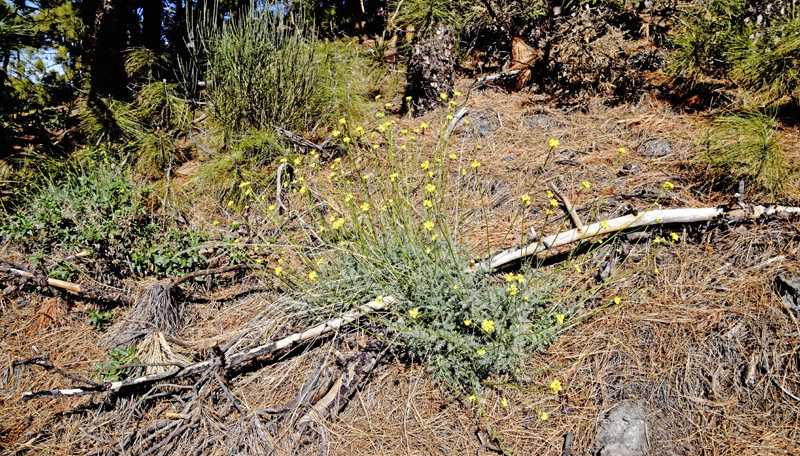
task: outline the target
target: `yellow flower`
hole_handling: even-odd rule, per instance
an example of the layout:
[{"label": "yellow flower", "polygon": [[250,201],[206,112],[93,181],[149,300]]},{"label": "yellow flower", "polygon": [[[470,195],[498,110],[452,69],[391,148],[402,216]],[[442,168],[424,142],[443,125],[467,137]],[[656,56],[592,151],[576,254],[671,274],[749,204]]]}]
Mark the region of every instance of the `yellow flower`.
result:
[{"label": "yellow flower", "polygon": [[375,301],[377,304],[381,304],[383,301],[383,297],[384,296],[380,295],[376,297]]},{"label": "yellow flower", "polygon": [[418,308],[414,308],[409,310],[409,317],[413,319],[417,319],[419,317],[420,313]]},{"label": "yellow flower", "polygon": [[456,290],[460,289],[459,288],[459,286],[460,285],[457,284],[453,285],[453,289]]},{"label": "yellow flower", "polygon": [[482,147],[481,145],[476,145],[476,150],[480,150]]},{"label": "yellow flower", "polygon": [[430,254],[432,250],[430,248],[426,248],[426,249],[425,253],[428,254]]},{"label": "yellow flower", "polygon": [[425,188],[428,193],[434,193],[436,189],[435,185],[431,184],[427,184],[426,183]]},{"label": "yellow flower", "polygon": [[333,221],[333,225],[332,225],[334,229],[339,229],[344,225],[345,221],[345,219],[344,218],[340,218],[334,222]]},{"label": "yellow flower", "polygon": [[547,216],[548,215],[553,215],[554,213],[554,211],[548,208],[545,212]]},{"label": "yellow flower", "polygon": [[621,155],[626,153],[626,149],[622,147],[621,146],[618,150],[619,154]]},{"label": "yellow flower", "polygon": [[215,220],[215,221],[212,222],[212,225],[216,226],[219,225],[220,222]]},{"label": "yellow flower", "polygon": [[677,242],[679,239],[679,235],[673,232],[674,233],[670,233],[670,237],[673,242]]},{"label": "yellow flower", "polygon": [[549,142],[549,146],[552,148],[557,148],[560,144],[559,140],[555,139],[550,139]]},{"label": "yellow flower", "polygon": [[621,302],[621,298],[617,296],[612,301],[614,304],[619,305]]},{"label": "yellow flower", "polygon": [[521,284],[524,283],[525,279],[525,276],[522,274],[520,273],[516,275],[516,281]]},{"label": "yellow flower", "polygon": [[515,296],[518,294],[518,290],[517,286],[512,284],[507,290],[508,291],[510,296]]},{"label": "yellow flower", "polygon": [[467,320],[463,320],[465,321],[463,322],[465,326],[471,326],[472,324],[472,320],[468,319]]},{"label": "yellow flower", "polygon": [[453,115],[449,114],[446,116],[447,120],[453,120],[454,116],[453,118]]},{"label": "yellow flower", "polygon": [[507,407],[509,404],[509,400],[508,402],[507,398],[502,398],[501,403],[500,402],[501,407]]},{"label": "yellow flower", "polygon": [[395,182],[398,176],[398,173],[396,172],[394,172],[390,174],[390,178],[391,182]]},{"label": "yellow flower", "polygon": [[558,324],[562,324],[564,322],[565,318],[566,317],[562,314],[557,314],[556,316],[556,320]]},{"label": "yellow flower", "polygon": [[458,91],[454,91],[453,94],[454,97],[458,97],[462,94]]},{"label": "yellow flower", "polygon": [[576,264],[574,267],[577,272],[580,273],[582,272],[580,266]]},{"label": "yellow flower", "polygon": [[456,106],[456,102],[453,100],[452,99],[449,103],[449,105],[454,107]]},{"label": "yellow flower", "polygon": [[360,204],[360,209],[364,212],[368,212],[370,208],[370,207],[369,203],[366,202],[361,205]]},{"label": "yellow flower", "polygon": [[269,211],[273,211],[275,210],[275,206],[274,205],[270,205],[268,208]]},{"label": "yellow flower", "polygon": [[435,226],[434,222],[430,221],[427,221],[423,223],[424,228],[429,231],[431,231],[433,230]]},{"label": "yellow flower", "polygon": [[481,327],[483,331],[488,333],[493,331],[495,327],[494,322],[491,320],[483,320],[481,324]]},{"label": "yellow flower", "polygon": [[668,181],[665,181],[662,186],[664,190],[669,191],[673,190],[674,188],[674,184]]},{"label": "yellow flower", "polygon": [[582,183],[582,187],[585,189],[589,189],[591,186],[591,184],[587,181],[583,181]]},{"label": "yellow flower", "polygon": [[342,141],[347,144],[348,142],[349,144],[351,140],[350,137],[346,137],[348,136],[344,137]]},{"label": "yellow flower", "polygon": [[468,119],[464,119],[463,123],[466,125],[469,125],[469,121]]},{"label": "yellow flower", "polygon": [[478,349],[477,351],[477,355],[480,356],[484,356],[486,353],[487,352],[483,349]]},{"label": "yellow flower", "polygon": [[659,217],[660,218],[656,218],[655,220],[657,223],[661,223],[663,220],[663,219]]},{"label": "yellow flower", "polygon": [[450,153],[448,157],[452,160],[453,160],[457,159],[457,155],[453,153]]},{"label": "yellow flower", "polygon": [[377,101],[381,99],[381,95],[380,94],[375,96],[375,101]]},{"label": "yellow flower", "polygon": [[384,113],[380,112],[376,114],[377,119],[378,118],[382,118],[385,117]]},{"label": "yellow flower", "polygon": [[550,206],[553,207],[554,207],[558,206],[558,202],[554,198],[550,198],[549,201]]},{"label": "yellow flower", "polygon": [[526,193],[527,194],[522,195],[521,198],[522,201],[525,206],[526,204],[526,206],[531,204],[531,199],[530,195]]},{"label": "yellow flower", "polygon": [[427,123],[423,122],[420,125],[420,129],[424,130],[428,128],[430,126]]},{"label": "yellow flower", "polygon": [[241,183],[240,183],[238,187],[241,188],[243,188],[248,186],[252,183],[248,181],[246,181]]},{"label": "yellow flower", "polygon": [[448,95],[444,93],[440,93],[440,97],[442,100],[446,100],[448,99]]},{"label": "yellow flower", "polygon": [[438,234],[433,234],[431,237],[431,241],[434,242],[438,239]]},{"label": "yellow flower", "polygon": [[332,133],[333,137],[336,138],[341,135],[341,131],[339,130],[334,130]]},{"label": "yellow flower", "polygon": [[481,165],[480,161],[474,160],[471,165],[472,168],[475,169],[479,168]]},{"label": "yellow flower", "polygon": [[339,124],[343,124],[342,125],[346,124],[346,120],[345,118],[341,118],[338,120]]},{"label": "yellow flower", "polygon": [[547,190],[547,194],[546,194],[548,199],[551,199],[555,196],[554,195],[551,190]]},{"label": "yellow flower", "polygon": [[423,202],[423,206],[426,208],[431,208],[433,205],[431,201],[429,200],[424,200]]},{"label": "yellow flower", "polygon": [[280,163],[287,163],[288,161],[288,159],[284,157],[280,159]]},{"label": "yellow flower", "polygon": [[513,282],[515,279],[515,275],[512,273],[506,273],[504,276],[506,282]]},{"label": "yellow flower", "polygon": [[420,164],[422,165],[420,165],[423,170],[428,170],[430,166],[430,162],[427,160],[424,161]]},{"label": "yellow flower", "polygon": [[390,109],[392,107],[392,103],[390,102],[386,102],[388,103],[384,103],[386,104],[384,105],[386,109]]},{"label": "yellow flower", "polygon": [[412,99],[412,97],[411,96],[407,96],[406,95],[405,100],[410,102]]},{"label": "yellow flower", "polygon": [[231,199],[228,203],[228,207],[230,207],[234,205],[234,203]]},{"label": "yellow flower", "polygon": [[310,281],[316,281],[317,277],[317,273],[315,271],[311,271],[308,276]]},{"label": "yellow flower", "polygon": [[279,266],[274,269],[275,276],[281,276],[282,272],[283,272],[283,268]]},{"label": "yellow flower", "polygon": [[363,135],[365,132],[364,128],[360,126],[355,129],[356,134]]},{"label": "yellow flower", "polygon": [[541,412],[540,414],[540,418],[542,421],[546,421],[548,418],[548,414],[545,412]]},{"label": "yellow flower", "polygon": [[475,394],[468,396],[467,400],[470,402],[474,402],[473,403],[477,401],[477,398]]},{"label": "yellow flower", "polygon": [[353,195],[350,193],[349,193],[345,196],[344,201],[346,203],[347,203],[353,199]]},{"label": "yellow flower", "polygon": [[307,187],[305,185],[301,187],[299,191],[300,194],[306,194],[308,191]]},{"label": "yellow flower", "polygon": [[549,387],[553,392],[557,394],[563,389],[560,381],[556,379],[557,380],[553,380],[550,384]]},{"label": "yellow flower", "polygon": [[601,222],[602,229],[603,228],[608,228],[609,225],[607,221],[606,222],[605,220]]}]

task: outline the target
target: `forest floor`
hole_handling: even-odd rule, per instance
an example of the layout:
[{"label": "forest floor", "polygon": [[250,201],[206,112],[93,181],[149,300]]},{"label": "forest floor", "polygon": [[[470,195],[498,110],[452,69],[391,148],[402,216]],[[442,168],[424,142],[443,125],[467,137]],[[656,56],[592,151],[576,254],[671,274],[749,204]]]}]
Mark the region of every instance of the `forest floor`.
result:
[{"label": "forest floor", "polygon": [[[458,454],[579,455],[796,454],[800,433],[800,309],[789,304],[800,301],[800,289],[778,285],[780,279],[800,276],[800,229],[796,218],[773,218],[672,225],[651,230],[652,237],[676,233],[679,240],[657,250],[628,240],[615,245],[641,266],[636,273],[610,282],[601,293],[607,300],[621,295],[622,301],[567,331],[530,361],[528,380],[520,387],[490,390],[475,404],[432,378],[423,364],[390,357],[373,369],[334,417],[319,421],[316,437],[293,441],[290,432],[264,427],[241,431],[241,410],[214,408],[201,433],[238,441],[208,454],[257,453],[255,440],[266,439],[277,454],[398,455]],[[538,178],[533,194],[556,186],[574,200],[584,221],[606,219],[659,206],[663,209],[713,207],[727,204],[733,195],[715,191],[694,161],[702,134],[701,115],[680,113],[660,100],[647,98],[636,105],[604,106],[601,100],[588,100],[586,110],[567,113],[534,101],[529,93],[505,93],[491,89],[470,91],[463,81],[461,92],[470,123],[455,130],[450,144],[483,162],[491,233],[506,233],[520,195]],[[53,300],[13,286],[14,279],[2,279],[6,290],[0,300],[0,454],[126,454],[117,444],[123,435],[165,419],[181,420],[181,403],[168,397],[149,406],[131,407],[132,397],[110,399],[108,394],[22,401],[22,392],[67,387],[74,382],[34,365],[20,365],[13,362],[47,354],[55,367],[90,378],[96,365],[107,360],[106,334],[86,324],[85,303],[65,302],[65,312],[47,312]],[[261,327],[260,338],[282,336],[304,328],[282,326],[280,295],[251,274],[227,273],[215,289],[192,288],[190,321],[173,336],[187,345],[173,350],[191,356],[232,340],[245,328]],[[287,404],[316,369],[358,352],[369,334],[352,328],[226,377],[227,387],[245,413]],[[197,228],[213,232],[226,216],[201,201],[185,210]],[[594,284],[611,252],[599,248],[586,266],[592,274],[575,274],[574,280]],[[784,129],[788,163],[800,165],[800,130]],[[520,240],[490,235],[494,249],[509,248]],[[20,254],[9,245],[0,247],[0,257],[19,260]],[[676,185],[663,199],[655,200],[666,180]],[[554,156],[545,161],[551,138],[560,140]],[[555,378],[564,386],[557,395],[548,387]],[[147,284],[131,282],[128,290],[143,290]],[[437,114],[431,114],[422,120],[438,126]],[[195,446],[177,453],[207,453]],[[191,182],[191,172],[174,185]],[[592,186],[578,195],[584,180]]]}]

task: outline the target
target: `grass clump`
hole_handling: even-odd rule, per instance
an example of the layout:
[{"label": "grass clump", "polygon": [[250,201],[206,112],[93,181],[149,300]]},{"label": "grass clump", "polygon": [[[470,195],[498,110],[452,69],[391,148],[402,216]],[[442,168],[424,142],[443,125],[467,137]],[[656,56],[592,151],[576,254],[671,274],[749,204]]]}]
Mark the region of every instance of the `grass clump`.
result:
[{"label": "grass clump", "polygon": [[736,189],[741,180],[747,185],[751,193],[764,192],[773,196],[786,190],[785,185],[791,171],[783,156],[783,140],[775,119],[759,111],[749,111],[739,115],[723,116],[713,120],[704,140],[705,149],[698,158],[701,163],[709,167],[717,182],[727,189]]}]

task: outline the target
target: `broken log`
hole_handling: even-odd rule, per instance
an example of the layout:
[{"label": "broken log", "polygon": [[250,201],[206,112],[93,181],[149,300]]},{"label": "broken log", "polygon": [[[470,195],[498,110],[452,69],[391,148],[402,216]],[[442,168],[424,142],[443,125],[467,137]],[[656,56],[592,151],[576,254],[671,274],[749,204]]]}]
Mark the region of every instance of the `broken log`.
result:
[{"label": "broken log", "polygon": [[[249,361],[284,349],[290,349],[310,339],[329,334],[339,329],[347,323],[351,323],[364,316],[397,303],[393,297],[388,296],[379,301],[373,301],[361,306],[356,310],[348,312],[338,318],[330,320],[302,332],[293,334],[277,341],[255,347],[249,350],[225,357],[224,369],[230,369],[243,365]],[[22,400],[28,400],[42,398],[73,397],[108,391],[116,393],[156,383],[163,380],[192,376],[206,371],[217,366],[213,359],[184,366],[180,366],[163,373],[147,375],[121,381],[103,383],[96,386],[34,391],[22,393]]]},{"label": "broken log", "polygon": [[500,253],[492,257],[486,263],[477,263],[469,269],[473,272],[482,267],[491,270],[528,256],[534,255],[543,251],[561,246],[628,229],[649,226],[682,223],[692,223],[713,220],[720,216],[724,216],[734,219],[745,217],[749,219],[755,219],[780,213],[800,215],[800,207],[774,206],[751,206],[746,208],[729,211],[722,207],[656,210],[610,219],[543,238],[522,248]]}]

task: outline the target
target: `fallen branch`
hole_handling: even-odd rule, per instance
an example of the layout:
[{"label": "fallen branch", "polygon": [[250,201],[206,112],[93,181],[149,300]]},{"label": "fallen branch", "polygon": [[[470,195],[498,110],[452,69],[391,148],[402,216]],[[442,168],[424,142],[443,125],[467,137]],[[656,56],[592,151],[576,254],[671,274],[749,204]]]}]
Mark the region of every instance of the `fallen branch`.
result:
[{"label": "fallen branch", "polygon": [[297,134],[279,127],[276,127],[276,132],[291,142],[302,147],[310,149],[315,150],[321,154],[325,154],[326,150],[321,146],[314,143]]},{"label": "fallen branch", "polygon": [[58,279],[49,278],[32,268],[26,265],[14,263],[6,260],[0,260],[0,272],[2,272],[33,280],[42,286],[50,286],[56,288],[63,289],[80,296],[92,299],[110,302],[119,302],[125,304],[129,304],[133,303],[133,299],[126,293],[106,288],[97,287],[89,285],[83,285]]},{"label": "fallen branch", "polygon": [[559,197],[564,205],[567,212],[572,220],[574,224],[576,229],[583,229],[583,224],[580,219],[574,207],[566,195],[560,191],[560,190],[554,183],[551,187],[556,196]]},{"label": "fallen branch", "polygon": [[[800,208],[796,207],[774,206],[752,206],[745,209],[739,209],[726,212],[725,208],[696,208],[661,210],[655,210],[616,218],[591,224],[582,228],[578,228],[546,237],[519,249],[503,252],[492,257],[488,262],[488,269],[495,269],[522,258],[536,254],[549,249],[628,229],[646,226],[709,221],[724,215],[734,219],[744,217],[754,219],[779,213],[792,214],[800,214]],[[482,266],[477,262],[470,270],[476,270]]]},{"label": "fallen branch", "polygon": [[[243,352],[228,356],[223,367],[229,369],[240,366],[253,359],[285,349],[290,349],[308,340],[334,332],[346,324],[351,323],[364,316],[394,304],[396,300],[390,296],[386,296],[380,302],[373,301],[361,306],[357,310],[345,313],[342,317],[333,319],[299,333],[294,334],[277,341],[262,345]],[[167,379],[188,377],[204,372],[216,366],[214,359],[175,368],[163,373],[147,375],[121,381],[103,383],[96,387],[45,390],[22,393],[22,399],[27,400],[39,398],[72,397],[106,391],[119,392],[152,384]]]},{"label": "fallen branch", "polygon": [[487,76],[479,77],[476,81],[476,83],[481,83],[490,81],[503,78],[514,76],[518,75],[523,69],[518,69],[505,72]]}]

